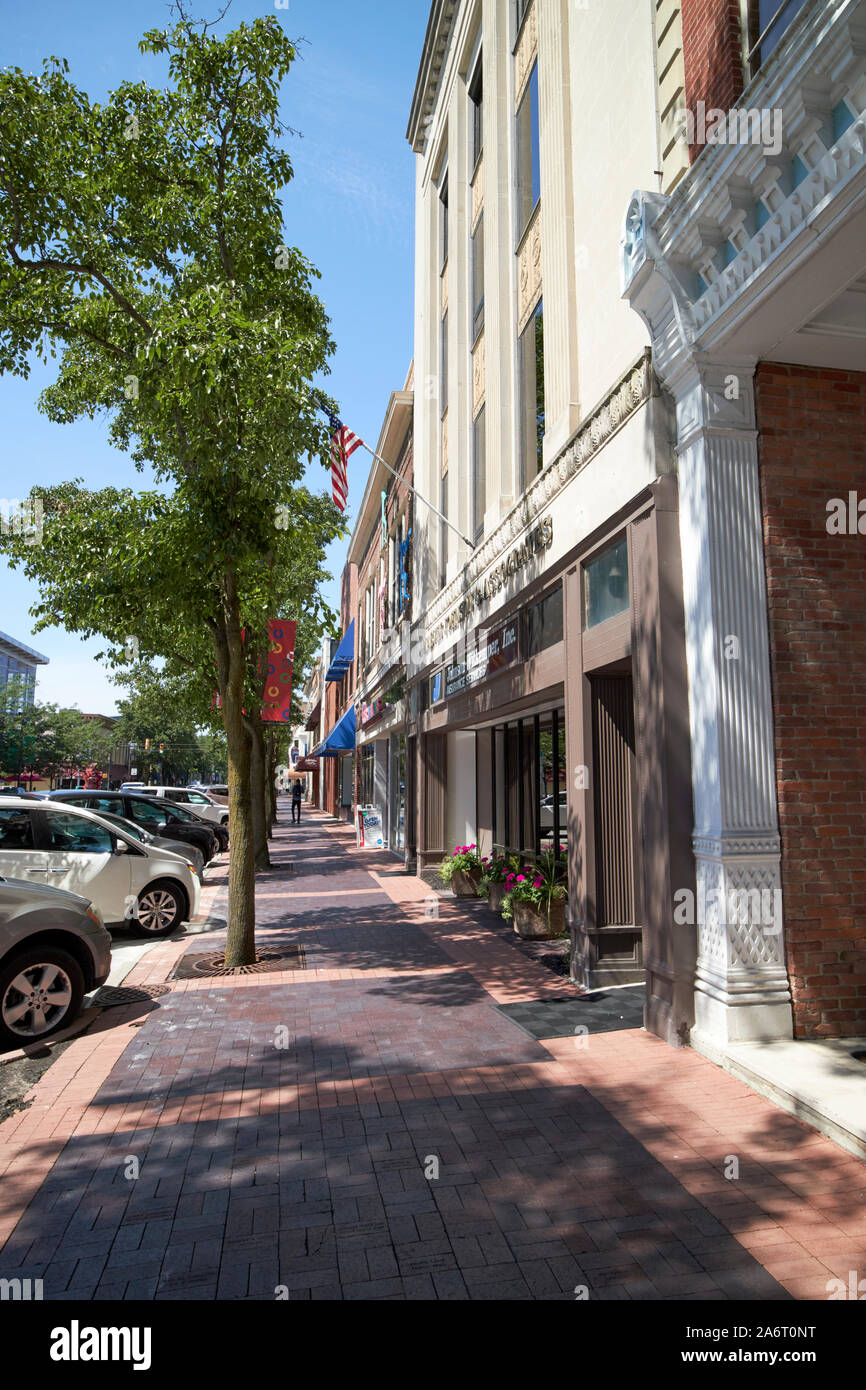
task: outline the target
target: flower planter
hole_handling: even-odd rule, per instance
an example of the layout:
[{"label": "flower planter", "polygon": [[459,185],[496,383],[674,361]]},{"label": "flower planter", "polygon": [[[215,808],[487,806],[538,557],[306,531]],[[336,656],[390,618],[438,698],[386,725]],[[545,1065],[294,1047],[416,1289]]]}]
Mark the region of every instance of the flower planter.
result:
[{"label": "flower planter", "polygon": [[498,913],[501,912],[502,904],[506,891],[505,884],[494,882],[488,885],[488,904],[491,910]]},{"label": "flower planter", "polygon": [[481,877],[481,868],[465,871],[454,868],[451,879],[451,885],[456,897],[477,897],[476,890]]},{"label": "flower planter", "polygon": [[523,937],[529,939],[550,938],[562,934],[565,930],[565,898],[558,898],[551,901],[549,917],[529,902],[513,902],[513,918],[514,930]]}]

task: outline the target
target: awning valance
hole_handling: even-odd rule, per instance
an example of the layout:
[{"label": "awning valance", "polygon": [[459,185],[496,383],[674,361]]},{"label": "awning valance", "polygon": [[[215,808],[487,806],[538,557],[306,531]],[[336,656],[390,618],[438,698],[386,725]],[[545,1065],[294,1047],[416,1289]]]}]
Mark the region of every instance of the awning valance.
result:
[{"label": "awning valance", "polygon": [[351,665],[354,658],[354,618],[350,623],[333,657],[325,678],[327,682],[340,681]]},{"label": "awning valance", "polygon": [[319,757],[338,756],[344,752],[353,750],[355,746],[356,723],[354,705],[350,707],[326,737],[308,756],[315,758]]}]

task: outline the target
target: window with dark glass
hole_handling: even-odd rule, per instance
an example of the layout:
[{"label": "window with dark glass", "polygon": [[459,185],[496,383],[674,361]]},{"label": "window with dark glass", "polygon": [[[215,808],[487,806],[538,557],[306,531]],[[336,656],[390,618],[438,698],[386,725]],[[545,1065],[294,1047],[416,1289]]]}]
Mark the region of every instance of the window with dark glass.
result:
[{"label": "window with dark glass", "polygon": [[485,410],[483,406],[473,424],[473,446],[472,453],[473,475],[473,504],[474,538],[477,542],[483,533],[486,504],[486,443]]},{"label": "window with dark glass", "polygon": [[537,62],[533,67],[517,112],[516,152],[517,168],[517,224],[518,242],[523,235],[540,197],[540,162],[538,84]]},{"label": "window with dark glass", "polygon": [[517,31],[519,31],[526,13],[532,0],[516,0],[516,25]]},{"label": "window with dark glass", "polygon": [[472,337],[473,344],[484,324],[484,218],[482,213],[471,238],[471,276],[472,298]]},{"label": "window with dark glass", "polygon": [[584,569],[585,619],[587,629],[593,627],[629,609],[629,573],[627,540],[624,535],[619,541],[587,564]]},{"label": "window with dark glass", "polygon": [[449,226],[448,203],[448,181],[447,176],[443,179],[439,192],[440,206],[440,268],[444,269],[448,254],[448,236]]},{"label": "window with dark glass", "polygon": [[804,7],[806,0],[751,0],[749,7],[749,73],[754,74],[778,46],[795,17]]},{"label": "window with dark glass", "polygon": [[481,154],[483,146],[483,88],[482,57],[480,53],[469,86],[471,144],[470,159],[471,167],[473,170]]},{"label": "window with dark glass", "polygon": [[563,637],[563,588],[559,584],[553,591],[528,609],[526,615],[526,650],[528,656],[533,656],[561,641]]},{"label": "window with dark glass", "polygon": [[[448,555],[448,528],[444,521],[440,519],[439,530],[439,552],[440,586],[444,586],[446,579]],[[448,474],[447,469],[441,474],[440,483],[439,510],[443,518],[447,516]]]},{"label": "window with dark glass", "polygon": [[518,341],[518,387],[520,418],[520,434],[519,438],[521,490],[527,486],[541,469],[543,462],[543,442],[545,426],[543,325],[543,305],[540,301]]}]

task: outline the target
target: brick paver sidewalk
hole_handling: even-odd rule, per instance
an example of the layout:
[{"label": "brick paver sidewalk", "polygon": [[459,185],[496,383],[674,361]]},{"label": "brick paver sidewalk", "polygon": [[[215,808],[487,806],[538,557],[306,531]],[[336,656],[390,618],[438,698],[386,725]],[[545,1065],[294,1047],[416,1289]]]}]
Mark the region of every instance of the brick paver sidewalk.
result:
[{"label": "brick paver sidewalk", "polygon": [[[676,1052],[640,1030],[597,1034],[579,1049],[571,1038],[536,1042],[494,1009],[494,1004],[564,995],[569,987],[484,927],[478,915],[444,900],[435,919],[424,917],[429,890],[381,854],[358,852],[349,829],[306,810],[304,824],[279,826],[272,870],[258,878],[260,938],[265,947],[302,946],[305,968],[223,979],[172,980],[170,992],[148,1004],[112,1009],[61,1055],[32,1092],[33,1105],[0,1127],[0,1277],[43,1278],[46,1299],[203,1299],[346,1298],[574,1299],[576,1289],[600,1299],[827,1298],[827,1281],[866,1267],[866,1170],[861,1162],[689,1050]],[[225,932],[215,931],[161,944],[146,956],[126,983],[163,983],[182,954],[219,946]],[[209,892],[213,922],[226,912],[223,884]]]}]

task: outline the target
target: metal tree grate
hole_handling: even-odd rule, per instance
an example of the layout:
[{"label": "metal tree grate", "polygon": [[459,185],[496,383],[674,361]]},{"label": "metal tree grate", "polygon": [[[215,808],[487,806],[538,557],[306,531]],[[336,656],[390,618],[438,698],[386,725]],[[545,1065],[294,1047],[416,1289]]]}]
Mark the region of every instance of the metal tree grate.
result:
[{"label": "metal tree grate", "polygon": [[102,1008],[106,1008],[128,1004],[145,1002],[162,996],[172,991],[168,985],[153,985],[155,986],[123,987],[103,986],[98,989],[92,997],[92,1003]]},{"label": "metal tree grate", "polygon": [[303,947],[291,946],[280,951],[258,952],[254,964],[232,967],[226,966],[224,953],[194,953],[183,956],[171,973],[171,978],[176,979],[232,977],[289,970],[302,970],[306,968]]}]

